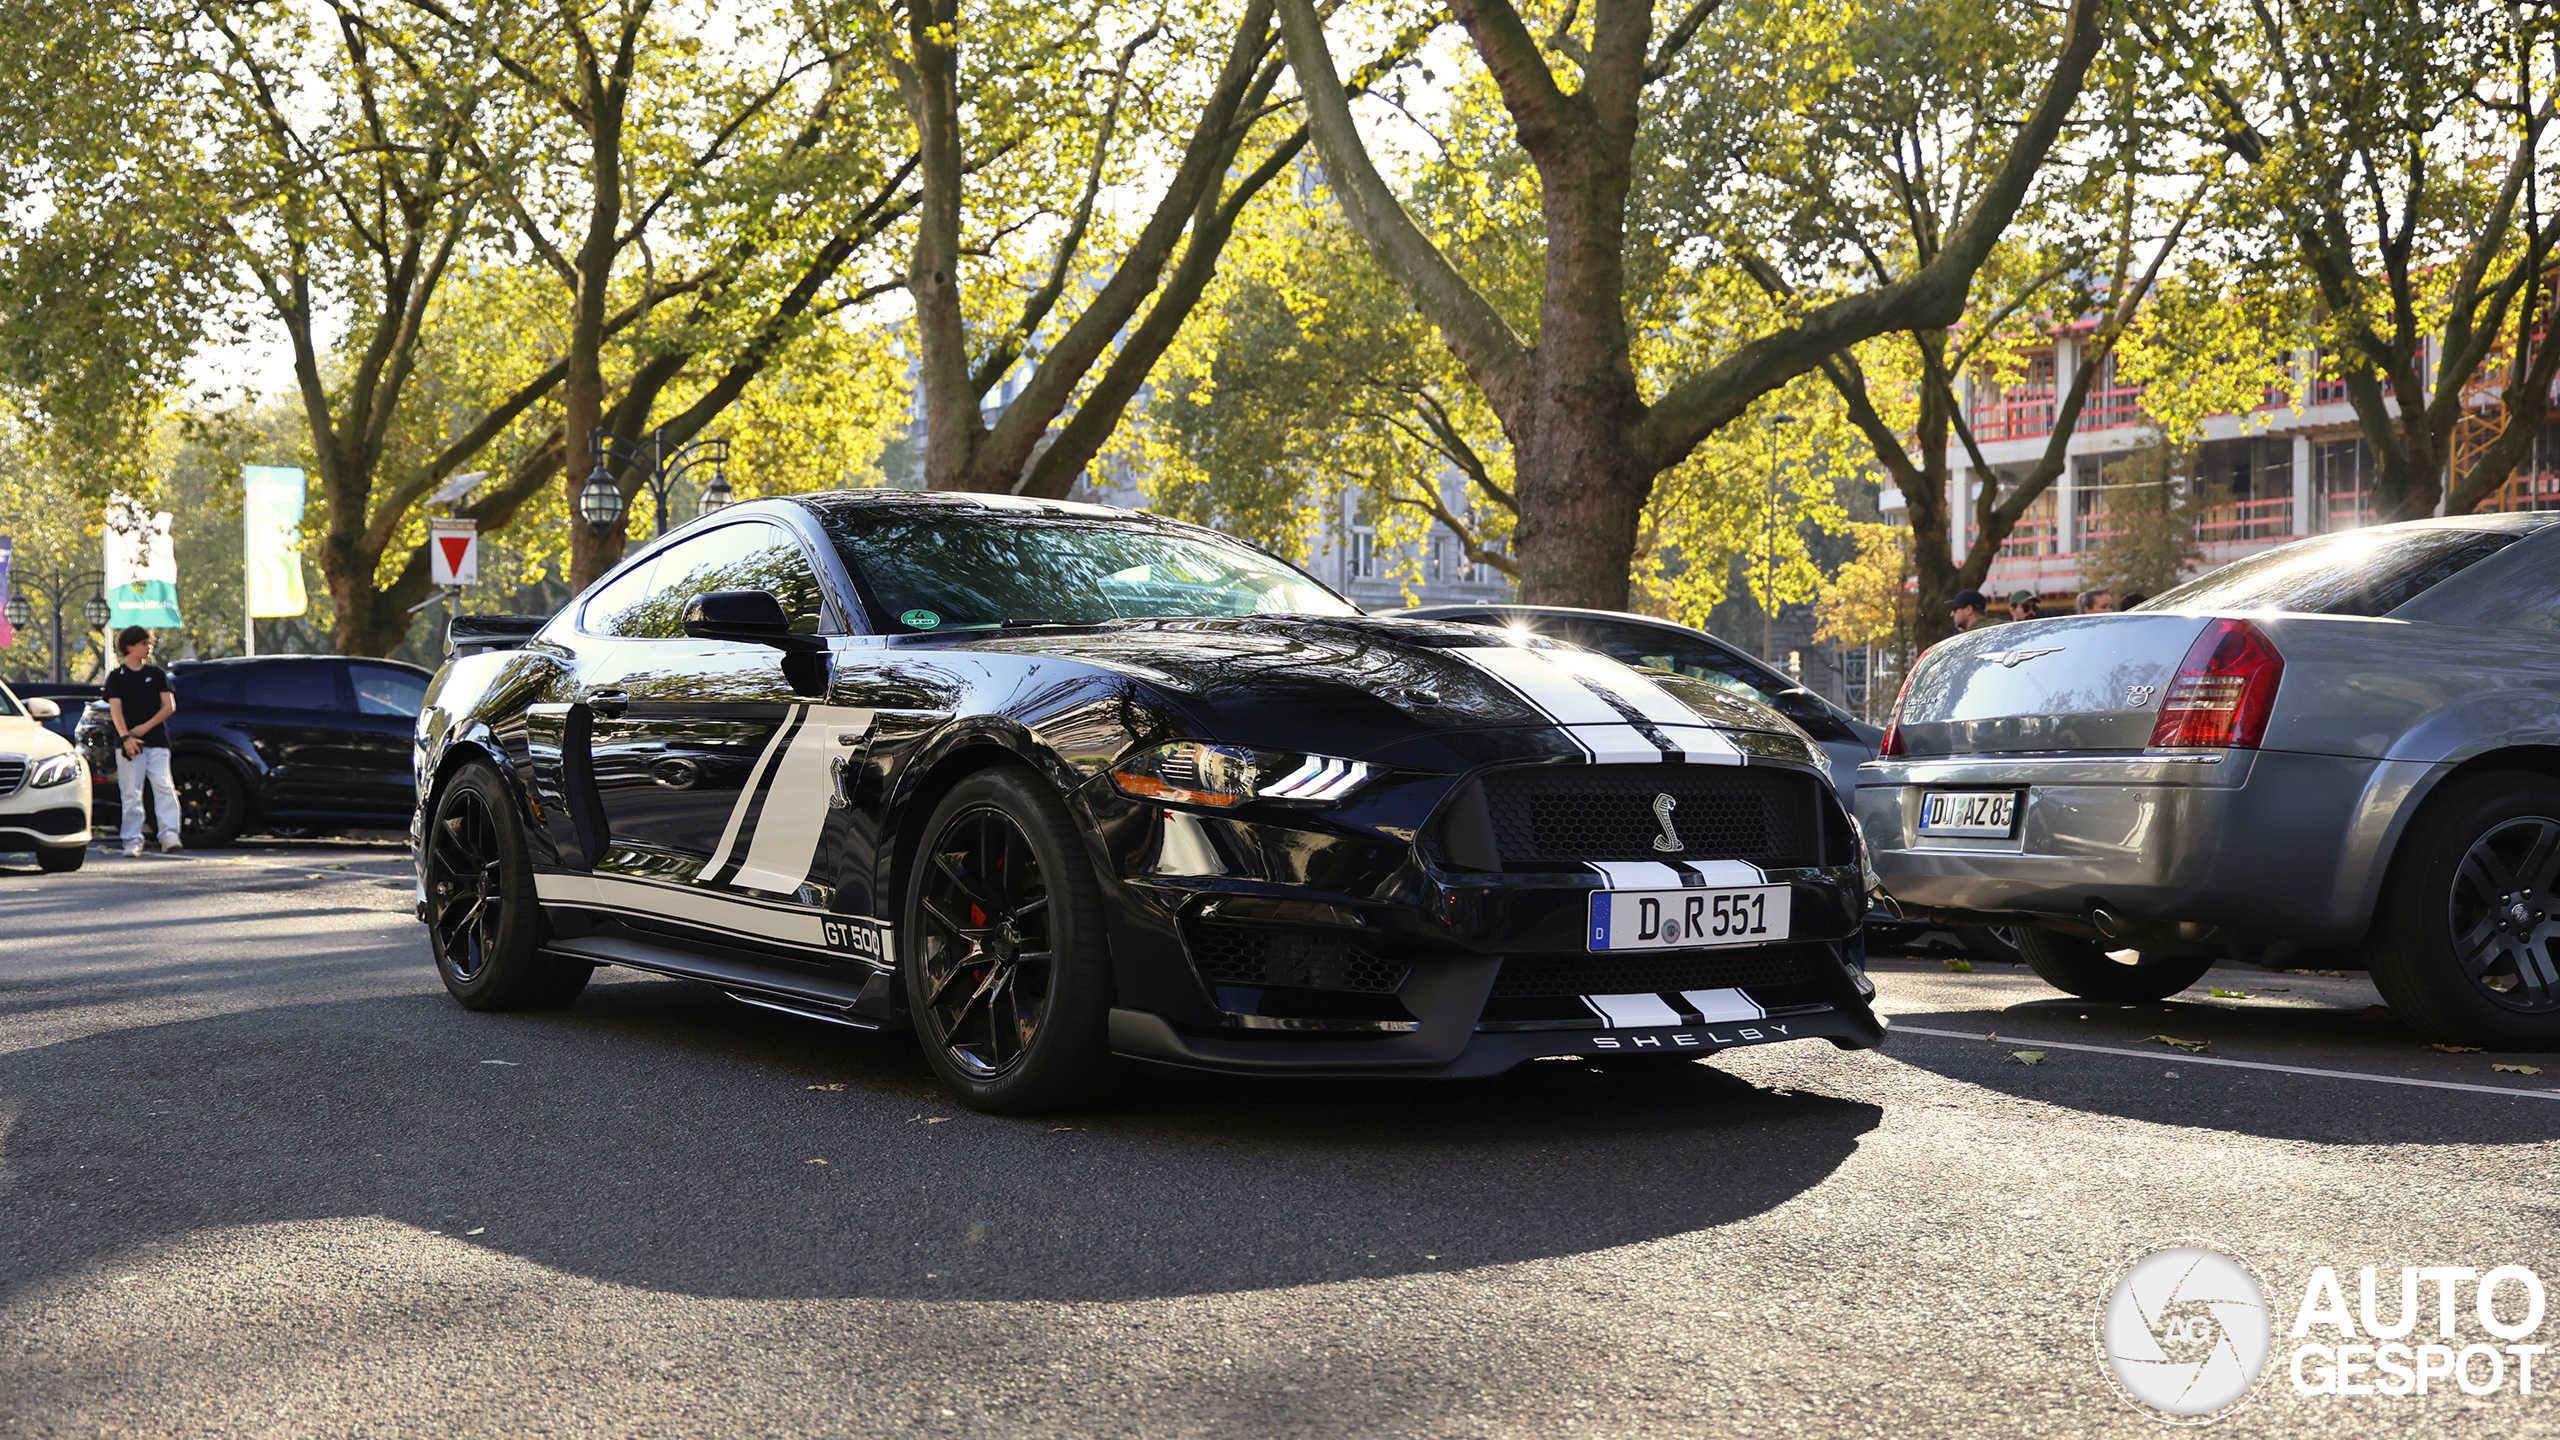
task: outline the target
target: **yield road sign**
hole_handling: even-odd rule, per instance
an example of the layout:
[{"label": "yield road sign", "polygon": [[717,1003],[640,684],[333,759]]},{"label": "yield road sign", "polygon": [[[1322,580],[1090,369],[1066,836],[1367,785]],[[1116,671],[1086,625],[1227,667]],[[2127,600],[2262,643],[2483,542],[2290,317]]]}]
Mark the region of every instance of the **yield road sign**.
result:
[{"label": "yield road sign", "polygon": [[431,518],[429,542],[432,585],[443,587],[469,586],[477,583],[477,533],[475,520]]}]

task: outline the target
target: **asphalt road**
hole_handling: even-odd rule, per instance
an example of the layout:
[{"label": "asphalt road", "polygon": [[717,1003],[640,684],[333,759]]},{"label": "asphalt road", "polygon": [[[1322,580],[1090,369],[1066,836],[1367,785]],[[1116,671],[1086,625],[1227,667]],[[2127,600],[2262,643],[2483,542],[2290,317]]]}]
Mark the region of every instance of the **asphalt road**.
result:
[{"label": "asphalt road", "polygon": [[2020,970],[1877,962],[1895,1038],[1877,1053],[1783,1044],[1667,1069],[1545,1061],[1475,1084],[1148,1081],[1110,1112],[1030,1121],[976,1116],[945,1101],[908,1044],[740,1007],[701,986],[607,970],[573,1010],[548,1016],[472,1016],[446,999],[426,961],[395,847],[305,843],[92,864],[68,877],[0,863],[0,1434],[81,1436],[2158,1435],[2109,1382],[2094,1347],[2099,1300],[2132,1252],[2178,1236],[2213,1238],[2267,1279],[2278,1360],[2223,1433],[2522,1435],[2560,1430],[2543,1395],[2302,1396],[2283,1375],[2290,1323],[2312,1266],[2384,1267],[2527,1265],[2560,1282],[2551,1182],[2560,1079],[2491,1069],[2536,1058],[2429,1052],[2391,1022],[2362,978],[2214,973],[2249,996],[2123,1009],[2056,997]]}]

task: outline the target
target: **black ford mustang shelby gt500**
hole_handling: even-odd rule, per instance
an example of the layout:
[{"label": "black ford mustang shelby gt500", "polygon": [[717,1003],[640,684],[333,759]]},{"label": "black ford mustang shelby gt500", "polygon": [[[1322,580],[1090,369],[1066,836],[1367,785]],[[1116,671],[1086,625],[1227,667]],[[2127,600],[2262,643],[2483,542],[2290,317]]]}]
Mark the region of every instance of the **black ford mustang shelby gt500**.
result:
[{"label": "black ford mustang shelby gt500", "polygon": [[418,729],[420,912],[448,990],[477,1010],[565,1004],[602,963],[704,979],[746,1002],[869,1028],[913,1025],[937,1073],[970,1105],[1018,1111],[1077,1102],[1119,1056],[1237,1072],[1484,1075],[1548,1054],[1699,1055],[1731,1046],[1816,1037],[1850,1048],[1882,1040],[1858,941],[1866,866],[1818,750],[1774,713],[1699,682],[1488,628],[1369,617],[1298,571],[1216,533],[1131,512],[1011,499],[874,492],[817,495],[731,506],[641,549],[533,635],[463,652],[437,676]]}]

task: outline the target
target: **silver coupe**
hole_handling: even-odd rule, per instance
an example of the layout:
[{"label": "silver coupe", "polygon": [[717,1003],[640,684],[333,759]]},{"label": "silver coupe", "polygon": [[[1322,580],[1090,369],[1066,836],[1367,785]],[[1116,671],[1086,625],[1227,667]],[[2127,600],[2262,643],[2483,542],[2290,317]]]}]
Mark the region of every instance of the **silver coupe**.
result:
[{"label": "silver coupe", "polygon": [[2093,1000],[2154,999],[2188,988],[2218,958],[2366,967],[2397,1015],[2428,1039],[2512,1050],[2560,1050],[2560,514],[2506,514],[2408,522],[2303,540],[2221,567],[2125,613],[2055,618],[1978,630],[1940,643],[1915,666],[1877,759],[1859,768],[1856,810],[1885,892],[1907,915],[1934,923],[2016,925],[2024,960],[2048,983]]}]

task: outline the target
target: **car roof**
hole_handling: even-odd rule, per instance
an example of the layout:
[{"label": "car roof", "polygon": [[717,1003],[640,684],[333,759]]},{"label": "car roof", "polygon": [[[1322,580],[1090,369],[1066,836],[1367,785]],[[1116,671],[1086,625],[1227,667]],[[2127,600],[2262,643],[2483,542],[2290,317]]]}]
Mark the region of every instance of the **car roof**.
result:
[{"label": "car roof", "polygon": [[422,676],[432,677],[433,672],[412,663],[384,657],[290,654],[216,657],[177,662],[170,668],[194,671],[219,667],[320,662],[366,663],[408,670]]}]

